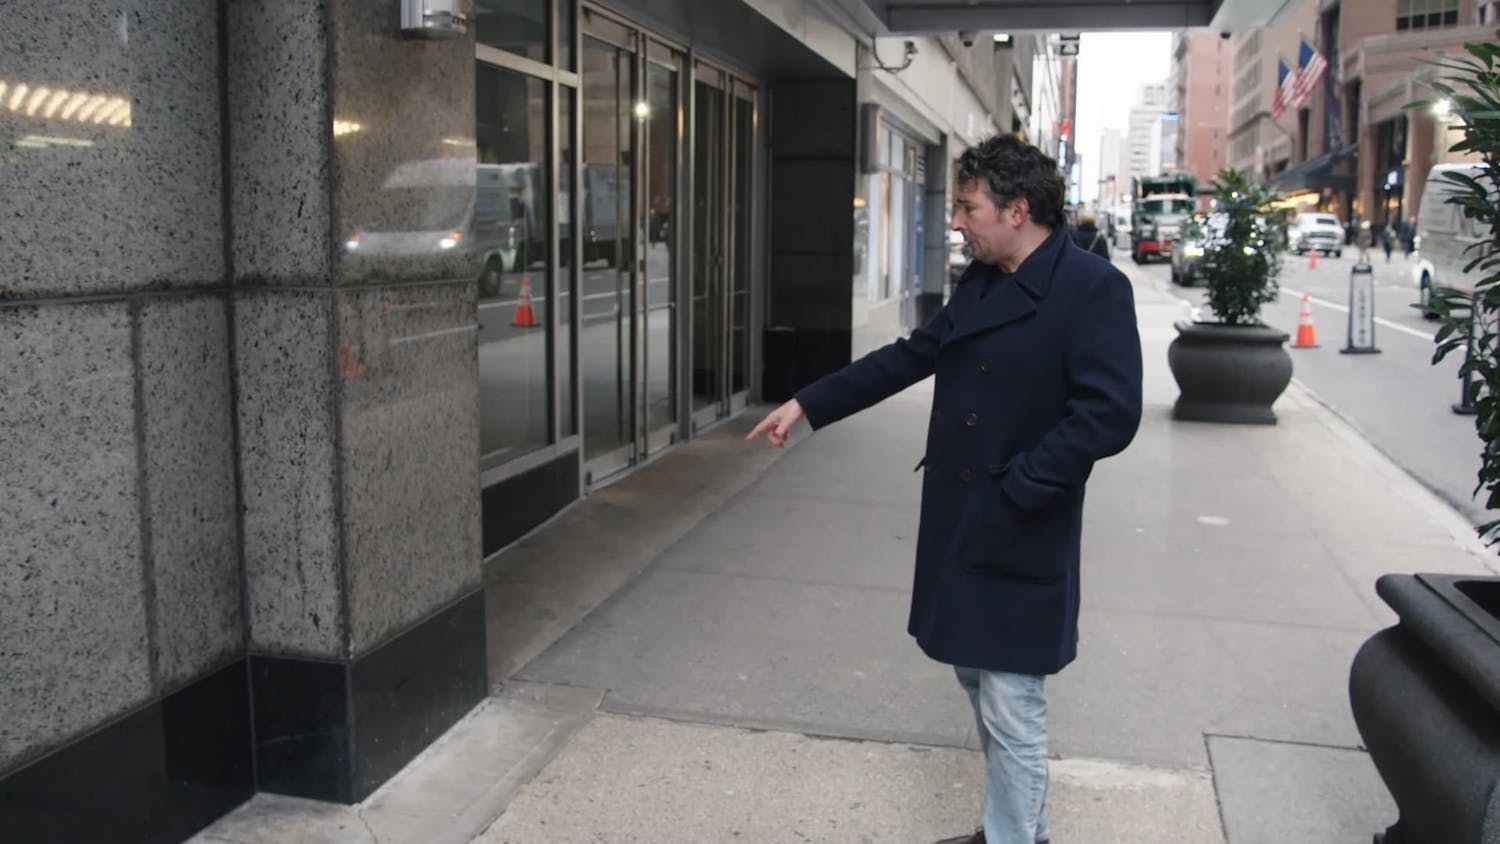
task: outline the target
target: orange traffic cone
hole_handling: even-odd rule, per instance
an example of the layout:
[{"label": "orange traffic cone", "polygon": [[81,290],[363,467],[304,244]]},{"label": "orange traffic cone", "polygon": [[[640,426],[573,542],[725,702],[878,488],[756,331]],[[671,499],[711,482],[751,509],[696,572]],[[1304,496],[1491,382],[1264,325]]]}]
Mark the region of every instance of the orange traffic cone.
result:
[{"label": "orange traffic cone", "polygon": [[1309,252],[1308,270],[1317,270],[1317,264],[1318,250],[1312,248]]},{"label": "orange traffic cone", "polygon": [[1302,308],[1300,314],[1293,348],[1317,348],[1315,328],[1307,294],[1303,293],[1301,297]]},{"label": "orange traffic cone", "polygon": [[520,282],[520,288],[518,302],[514,313],[512,325],[519,327],[536,327],[538,323],[535,316],[532,303],[529,277],[523,276]]}]

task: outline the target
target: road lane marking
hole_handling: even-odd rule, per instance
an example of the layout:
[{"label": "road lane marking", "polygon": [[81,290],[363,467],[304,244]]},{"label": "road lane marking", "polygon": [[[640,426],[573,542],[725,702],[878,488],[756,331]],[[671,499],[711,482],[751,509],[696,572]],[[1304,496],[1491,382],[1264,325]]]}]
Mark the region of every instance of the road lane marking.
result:
[{"label": "road lane marking", "polygon": [[[1373,321],[1382,326],[1429,342],[1433,340],[1435,332],[1423,332],[1395,322],[1377,316]],[[1348,306],[1340,304],[1288,288],[1282,289],[1299,299],[1303,295],[1308,295],[1309,302],[1344,313],[1348,313]]]},{"label": "road lane marking", "polygon": [[477,323],[471,323],[450,328],[437,330],[424,333],[399,337],[388,341],[391,346],[414,342],[437,339],[456,334],[473,332],[482,327]]}]

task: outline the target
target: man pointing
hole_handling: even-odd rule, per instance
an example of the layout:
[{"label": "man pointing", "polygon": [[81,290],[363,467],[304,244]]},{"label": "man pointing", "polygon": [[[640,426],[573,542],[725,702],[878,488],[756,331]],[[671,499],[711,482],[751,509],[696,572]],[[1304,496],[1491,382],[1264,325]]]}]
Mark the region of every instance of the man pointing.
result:
[{"label": "man pointing", "polygon": [[1063,224],[1064,183],[1055,160],[1012,136],[1001,134],[966,151],[958,161],[953,228],[964,236],[973,257],[946,306],[926,325],[801,390],[757,425],[747,439],[763,435],[778,448],[804,416],[816,430],[865,409],[927,377],[936,376],[926,453],[917,466],[924,474],[909,631],[929,658],[952,665],[973,706],[987,770],[982,830],[948,842],[1034,844],[1048,840],[1044,808],[1047,789],[1045,676],[1059,671],[1076,657],[1080,583],[1080,545],[1085,484],[1096,461],[1124,450],[1137,430],[1141,414],[1141,355],[1130,282],[1108,262],[1076,246]]}]

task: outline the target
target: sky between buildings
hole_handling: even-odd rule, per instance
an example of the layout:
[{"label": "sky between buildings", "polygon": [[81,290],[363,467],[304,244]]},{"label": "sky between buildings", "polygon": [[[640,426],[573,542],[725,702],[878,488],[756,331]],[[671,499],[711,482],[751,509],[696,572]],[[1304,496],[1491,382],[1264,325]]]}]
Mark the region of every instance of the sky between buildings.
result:
[{"label": "sky between buildings", "polygon": [[1092,200],[1098,193],[1100,139],[1105,128],[1114,128],[1124,134],[1128,126],[1129,111],[1137,103],[1141,86],[1146,83],[1167,80],[1171,73],[1172,34],[1167,32],[1126,32],[1122,33],[1084,33],[1080,40],[1076,148],[1083,157],[1082,178],[1082,194],[1085,200]]}]

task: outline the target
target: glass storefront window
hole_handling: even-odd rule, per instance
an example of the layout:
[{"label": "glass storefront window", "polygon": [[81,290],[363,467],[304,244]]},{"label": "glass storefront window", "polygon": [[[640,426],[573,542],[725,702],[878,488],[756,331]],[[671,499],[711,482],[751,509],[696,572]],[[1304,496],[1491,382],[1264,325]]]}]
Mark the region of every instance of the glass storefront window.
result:
[{"label": "glass storefront window", "polygon": [[483,251],[485,271],[479,287],[479,349],[481,454],[503,460],[551,443],[548,330],[553,283],[547,236],[550,196],[546,181],[549,83],[480,62],[476,70],[476,133],[477,171],[472,249]]},{"label": "glass storefront window", "polygon": [[[549,0],[475,0],[474,16],[476,37],[478,43],[526,57],[541,62],[549,62],[548,43]],[[563,14],[571,15],[571,4],[567,4]]]}]

